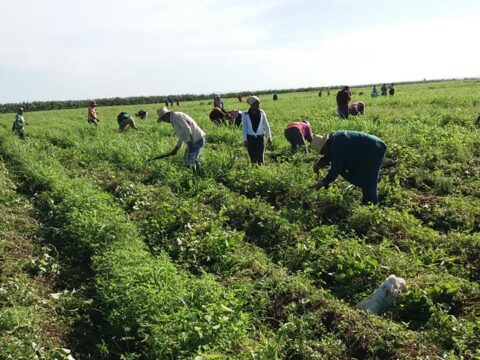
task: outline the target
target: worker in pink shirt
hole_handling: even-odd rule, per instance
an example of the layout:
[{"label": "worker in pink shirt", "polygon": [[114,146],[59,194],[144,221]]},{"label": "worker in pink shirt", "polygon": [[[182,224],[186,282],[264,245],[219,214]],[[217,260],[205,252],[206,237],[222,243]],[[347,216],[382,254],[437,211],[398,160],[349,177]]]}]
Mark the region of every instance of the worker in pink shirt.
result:
[{"label": "worker in pink shirt", "polygon": [[306,141],[311,142],[313,137],[313,131],[311,126],[308,121],[304,120],[298,122],[294,122],[287,125],[284,131],[284,135],[291,145],[291,151],[294,152],[296,151],[298,146],[304,147],[305,151],[309,151],[306,146]]}]

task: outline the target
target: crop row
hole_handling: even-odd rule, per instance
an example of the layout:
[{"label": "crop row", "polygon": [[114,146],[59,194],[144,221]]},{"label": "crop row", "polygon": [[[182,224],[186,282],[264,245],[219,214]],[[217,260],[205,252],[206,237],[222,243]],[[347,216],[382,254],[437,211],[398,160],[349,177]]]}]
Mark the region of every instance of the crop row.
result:
[{"label": "crop row", "polygon": [[56,242],[64,244],[64,251],[90,262],[95,274],[94,281],[98,304],[110,326],[107,333],[126,347],[120,351],[155,358],[190,356],[194,354],[213,355],[240,353],[248,354],[248,350],[261,353],[262,349],[253,338],[262,339],[262,335],[253,330],[249,316],[244,312],[233,294],[221,286],[210,276],[191,276],[173,264],[163,252],[153,258],[141,240],[136,228],[131,224],[109,195],[96,189],[85,179],[70,179],[56,160],[39,150],[33,155],[25,145],[9,139],[2,133],[2,152],[22,179],[26,191],[37,196],[36,202],[49,226],[58,230]]},{"label": "crop row", "polygon": [[[438,309],[438,304],[449,306],[457,314],[465,312],[465,303],[474,291],[469,283],[457,278],[441,274],[434,276],[429,268],[444,260],[445,254],[433,255],[432,243],[438,241],[439,237],[429,229],[422,229],[417,221],[410,216],[391,210],[381,211],[377,209],[358,208],[348,220],[351,227],[371,241],[380,242],[385,238],[397,233],[397,241],[385,241],[380,247],[367,244],[355,237],[339,239],[339,231],[334,226],[314,228],[310,235],[306,236],[301,226],[293,224],[279,216],[266,204],[261,201],[240,196],[221,186],[213,185],[207,180],[195,185],[195,179],[185,172],[176,172],[166,164],[161,166],[155,177],[158,183],[170,184],[177,193],[181,192],[182,181],[185,200],[177,197],[170,189],[162,187],[149,196],[140,191],[142,184],[125,186],[124,179],[116,179],[106,187],[116,194],[118,200],[133,217],[139,217],[143,235],[152,250],[166,249],[172,257],[194,271],[202,270],[235,277],[237,273],[228,275],[230,267],[239,267],[237,259],[251,259],[253,255],[237,250],[245,248],[238,234],[222,230],[225,224],[233,229],[245,234],[245,240],[262,248],[278,263],[286,266],[292,271],[300,270],[312,276],[317,284],[328,287],[338,296],[349,300],[369,291],[390,272],[405,273],[414,276],[419,266],[424,268],[421,276],[417,277],[415,285],[399,309],[393,315],[397,320],[410,321],[414,329],[433,319],[429,326],[444,312]],[[464,333],[465,339],[471,337],[476,325],[463,321],[451,322],[450,326],[469,330]],[[421,263],[411,261],[399,247],[412,253],[422,248],[425,254]],[[274,299],[268,308],[258,314],[260,318],[269,314],[277,307]],[[375,233],[367,233],[375,226],[383,223],[383,228],[377,228]],[[213,207],[217,215],[199,204],[206,204]],[[248,270],[249,266],[235,270],[241,273]],[[256,303],[248,308],[264,309]],[[298,296],[288,295],[291,299],[298,300]],[[195,202],[189,197],[197,193]],[[226,257],[227,249],[234,254]],[[427,285],[428,290],[421,289]],[[411,237],[413,241],[406,241]]]},{"label": "crop row", "polygon": [[[51,227],[59,229],[57,237],[79,255],[92,259],[99,304],[110,326],[109,333],[133,347],[133,351],[154,358],[172,355],[176,356],[200,353],[230,352],[257,353],[260,357],[289,356],[309,357],[313,356],[342,357],[374,355],[396,357],[406,353],[433,354],[437,351],[414,333],[404,330],[402,326],[358,314],[326,295],[302,275],[289,275],[287,271],[273,264],[258,248],[246,246],[237,232],[223,229],[212,223],[204,225],[200,222],[187,232],[190,215],[197,219],[202,215],[186,201],[176,198],[165,189],[160,189],[156,196],[155,206],[142,229],[150,249],[156,246],[155,257],[151,256],[136,229],[108,195],[93,188],[88,179],[70,180],[44,143],[36,148],[35,159],[18,148],[13,153],[14,141],[4,141],[4,150],[11,162],[17,164],[30,193],[42,192],[38,197],[38,206],[46,216]],[[197,261],[208,270],[215,269],[224,274],[230,269],[227,283],[236,280],[230,285],[221,286],[209,275],[190,276],[170,262],[163,249],[185,264]],[[260,344],[255,344],[252,335]],[[413,343],[424,344],[417,347]]]}]

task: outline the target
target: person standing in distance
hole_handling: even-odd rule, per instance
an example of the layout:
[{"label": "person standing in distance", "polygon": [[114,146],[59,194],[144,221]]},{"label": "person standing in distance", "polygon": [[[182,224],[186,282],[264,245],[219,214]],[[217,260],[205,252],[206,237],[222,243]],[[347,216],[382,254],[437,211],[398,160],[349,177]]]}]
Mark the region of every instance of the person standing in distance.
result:
[{"label": "person standing in distance", "polygon": [[345,86],[337,93],[336,100],[338,109],[337,110],[339,116],[343,119],[348,119],[349,111],[349,102],[351,99],[351,94],[349,86]]},{"label": "person standing in distance", "polygon": [[20,138],[20,139],[24,140],[25,138],[25,132],[24,128],[27,123],[24,119],[23,112],[24,114],[24,108],[20,107],[17,112],[15,116],[15,119],[12,126],[12,131],[16,132]]},{"label": "person standing in distance", "polygon": [[247,148],[252,164],[264,165],[264,155],[265,145],[264,136],[267,135],[267,145],[272,145],[272,136],[268,120],[266,114],[260,107],[260,99],[256,96],[251,96],[246,100],[250,107],[249,110],[242,113],[242,121],[243,143],[246,148]]},{"label": "person standing in distance", "polygon": [[88,109],[88,123],[93,125],[98,126],[98,122],[101,121],[98,119],[97,106],[95,100],[92,100]]}]

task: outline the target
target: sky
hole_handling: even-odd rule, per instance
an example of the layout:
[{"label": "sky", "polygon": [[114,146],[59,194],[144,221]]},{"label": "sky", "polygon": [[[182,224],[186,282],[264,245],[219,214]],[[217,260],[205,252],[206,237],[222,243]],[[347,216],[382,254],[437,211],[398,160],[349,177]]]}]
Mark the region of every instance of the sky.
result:
[{"label": "sky", "polygon": [[218,93],[338,85],[352,85],[432,79],[472,77],[480,76],[479,54],[480,0],[366,0],[362,1],[344,0],[236,0],[0,0],[0,103],[49,100],[94,99],[109,97]]}]

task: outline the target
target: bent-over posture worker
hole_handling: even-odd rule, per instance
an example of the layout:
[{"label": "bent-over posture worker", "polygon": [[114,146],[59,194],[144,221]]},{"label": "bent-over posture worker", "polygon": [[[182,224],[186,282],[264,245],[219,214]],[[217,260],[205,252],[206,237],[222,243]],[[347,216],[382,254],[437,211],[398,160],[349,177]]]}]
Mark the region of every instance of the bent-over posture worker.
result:
[{"label": "bent-over posture worker", "polygon": [[178,138],[176,146],[168,155],[176,155],[181,146],[184,141],[187,145],[184,155],[184,165],[197,169],[200,164],[200,155],[205,143],[205,133],[191,117],[182,112],[174,112],[170,111],[165,107],[157,110],[158,118],[158,122],[162,121],[171,124],[175,133],[177,134]]},{"label": "bent-over posture worker", "polygon": [[314,167],[314,171],[318,173],[319,169],[326,167],[330,164],[330,169],[327,175],[317,183],[316,188],[317,190],[323,187],[327,189],[330,184],[340,175],[352,184],[361,188],[363,192],[363,204],[369,203],[378,204],[377,186],[380,171],[385,155],[387,147],[385,143],[377,137],[372,135],[356,131],[337,131],[325,136],[315,135],[312,142],[311,147],[324,156],[316,160]]},{"label": "bent-over posture worker", "polygon": [[350,105],[349,110],[350,115],[355,116],[359,114],[362,114],[363,116],[365,109],[365,103],[361,101],[358,101],[354,102]]},{"label": "bent-over posture worker", "polygon": [[148,116],[148,112],[142,109],[142,110],[139,111],[134,115],[140,118],[142,120],[146,120]]},{"label": "bent-over posture worker", "polygon": [[298,146],[302,146],[308,152],[306,145],[306,141],[311,143],[313,138],[313,131],[311,126],[309,122],[305,120],[298,122],[294,122],[287,125],[284,131],[284,135],[291,145],[291,150],[292,152],[296,151]]},{"label": "bent-over posture worker", "polygon": [[119,126],[119,130],[122,131],[128,126],[132,127],[133,129],[138,130],[134,120],[129,113],[125,112],[120,112],[117,116],[117,122]]},{"label": "bent-over posture worker", "polygon": [[214,107],[210,113],[209,112],[209,117],[212,122],[217,125],[225,124],[225,115],[226,117],[225,111],[218,107]]}]

